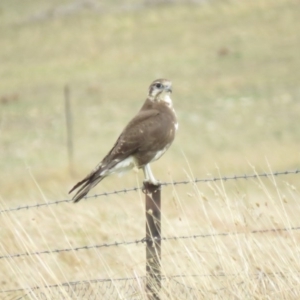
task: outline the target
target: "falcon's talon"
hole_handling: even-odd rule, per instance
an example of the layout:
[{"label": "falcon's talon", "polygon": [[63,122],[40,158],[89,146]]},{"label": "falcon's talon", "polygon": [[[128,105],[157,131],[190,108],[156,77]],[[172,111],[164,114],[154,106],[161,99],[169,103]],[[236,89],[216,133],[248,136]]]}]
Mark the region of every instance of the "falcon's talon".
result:
[{"label": "falcon's talon", "polygon": [[155,180],[154,182],[150,180],[144,179],[146,180],[143,180],[144,185],[145,183],[148,184],[146,183],[156,186],[160,186],[162,182],[159,180]]},{"label": "falcon's talon", "polygon": [[145,179],[143,182],[142,192],[145,194],[147,194],[157,190],[160,190],[161,186],[161,182],[159,181],[151,182],[153,181],[147,180]]},{"label": "falcon's talon", "polygon": [[144,104],[138,113],[128,124],[123,131],[110,151],[91,173],[73,187],[70,192],[77,189],[77,192],[73,198],[74,202],[77,202],[87,195],[90,190],[106,177],[115,173],[122,173],[130,169],[138,169],[142,168],[145,176],[143,192],[145,191],[145,184],[160,187],[162,183],[155,179],[151,171],[150,163],[160,158],[166,151],[174,140],[176,131],[178,127],[177,119],[170,96],[172,92],[172,82],[166,79],[157,79],[150,85],[148,96]]}]

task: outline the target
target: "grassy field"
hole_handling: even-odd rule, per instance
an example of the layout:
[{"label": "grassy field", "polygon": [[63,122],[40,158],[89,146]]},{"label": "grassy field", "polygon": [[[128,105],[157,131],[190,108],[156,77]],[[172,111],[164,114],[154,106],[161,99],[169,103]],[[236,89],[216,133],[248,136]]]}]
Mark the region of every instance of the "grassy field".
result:
[{"label": "grassy field", "polygon": [[[98,163],[108,151],[124,126],[141,106],[146,97],[149,84],[156,78],[164,77],[173,80],[173,100],[179,121],[179,130],[175,142],[163,158],[152,167],[156,177],[162,181],[181,180],[214,176],[294,169],[299,168],[300,158],[300,86],[300,21],[299,3],[295,0],[237,1],[208,1],[198,5],[186,3],[137,6],[138,1],[127,1],[127,7],[120,1],[103,1],[93,8],[73,6],[72,1],[38,1],[2,0],[0,4],[0,209],[4,209],[68,198],[67,191]],[[180,284],[195,288],[199,299],[298,299],[300,294],[298,252],[299,232],[269,232],[262,234],[250,234],[253,230],[299,226],[299,175],[288,175],[274,178],[167,187],[163,189],[163,235],[184,235],[230,231],[243,233],[225,237],[172,241],[163,243],[163,274],[239,274],[231,277],[197,277],[178,280],[176,288],[165,283],[164,299],[184,299],[178,293]],[[68,203],[35,209],[4,213],[0,217],[0,255],[58,249],[138,239],[144,237],[144,196],[140,191],[87,200],[75,205]],[[0,291],[5,290],[97,278],[135,277],[145,275],[144,245],[132,245],[112,248],[44,255],[0,260]],[[67,84],[70,89],[73,116],[74,142],[74,175],[69,175],[64,108],[64,88]],[[105,192],[142,185],[143,175],[131,172],[121,177],[112,177],[103,181],[91,194]],[[119,299],[136,299],[127,295],[120,289]],[[77,299],[89,299],[79,295]],[[38,299],[32,295],[28,299]]]}]

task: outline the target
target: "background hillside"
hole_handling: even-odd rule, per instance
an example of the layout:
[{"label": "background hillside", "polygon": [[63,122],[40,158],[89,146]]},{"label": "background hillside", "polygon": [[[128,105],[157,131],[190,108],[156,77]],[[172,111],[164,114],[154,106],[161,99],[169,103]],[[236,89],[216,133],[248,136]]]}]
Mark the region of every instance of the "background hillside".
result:
[{"label": "background hillside", "polygon": [[[149,85],[154,79],[162,77],[173,81],[173,100],[179,121],[179,130],[175,142],[162,159],[152,165],[155,176],[162,181],[183,180],[213,176],[294,169],[299,168],[300,117],[300,21],[299,3],[295,0],[229,1],[125,1],[39,1],[1,0],[0,7],[0,202],[2,209],[68,198],[67,193],[71,186],[88,173],[106,154],[125,125],[139,109],[146,97]],[[202,184],[179,187],[167,187],[163,190],[164,234],[205,233],[212,229],[223,231],[240,230],[278,226],[298,226],[299,175],[263,181],[238,181],[226,184]],[[0,216],[2,254],[60,248],[111,241],[133,239],[144,236],[143,193],[85,200],[77,205],[65,203],[54,208],[5,213]],[[65,254],[40,262],[38,257],[26,258],[16,264],[14,260],[1,261],[0,278],[4,278],[0,290],[103,277],[133,276],[144,272],[144,249],[134,250],[92,252],[84,256]],[[249,269],[264,268],[277,270],[297,268],[297,232],[288,243],[285,236],[273,240],[259,238],[261,253],[257,253],[249,246],[221,241],[224,260],[229,261],[225,266],[216,262],[210,253],[205,259],[207,265],[200,270],[196,268],[203,241],[179,245],[174,254],[170,245],[165,248],[165,261],[174,257],[182,261],[181,269],[171,260],[164,269],[166,273],[183,273],[192,268],[195,273],[203,273],[221,269],[230,273],[246,268],[243,261],[246,255],[236,264],[226,257],[238,248],[242,253],[247,248],[253,256]],[[74,174],[69,173],[66,139],[66,124],[64,106],[64,88],[67,84],[70,90],[73,118],[74,144]],[[92,193],[100,193],[142,185],[143,175],[131,172],[121,177],[112,177],[103,181]],[[206,248],[207,253],[216,251],[217,240]],[[267,291],[258,291],[258,297],[263,297]],[[284,256],[290,257],[288,261],[279,261]],[[276,245],[280,252],[271,252]],[[190,258],[186,249],[191,250]]]}]

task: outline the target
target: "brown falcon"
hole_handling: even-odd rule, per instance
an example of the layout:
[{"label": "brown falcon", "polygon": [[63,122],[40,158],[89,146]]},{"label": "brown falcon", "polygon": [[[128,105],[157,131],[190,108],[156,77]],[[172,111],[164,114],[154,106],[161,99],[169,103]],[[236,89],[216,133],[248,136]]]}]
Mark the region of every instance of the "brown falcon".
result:
[{"label": "brown falcon", "polygon": [[172,82],[166,79],[157,79],[150,85],[148,96],[143,106],[134,118],[128,123],[110,151],[98,165],[94,169],[94,170],[72,188],[69,193],[77,189],[77,192],[73,198],[74,202],[78,202],[95,186],[104,178],[114,173],[121,173],[135,167],[144,169],[145,181],[157,185],[158,181],[154,177],[150,168],[150,163],[160,158],[173,142],[178,125],[175,113],[170,96],[172,92]]}]

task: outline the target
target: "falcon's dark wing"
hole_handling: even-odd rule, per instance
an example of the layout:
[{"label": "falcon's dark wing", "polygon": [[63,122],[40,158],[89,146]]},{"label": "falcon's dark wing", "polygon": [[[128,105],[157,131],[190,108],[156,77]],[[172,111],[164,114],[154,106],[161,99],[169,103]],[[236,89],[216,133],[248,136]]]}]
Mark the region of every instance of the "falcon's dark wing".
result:
[{"label": "falcon's dark wing", "polygon": [[120,162],[132,155],[138,154],[141,149],[147,149],[153,139],[151,136],[159,134],[159,127],[157,119],[161,113],[155,109],[149,109],[151,110],[140,111],[129,123],[125,128],[108,154],[104,158],[95,168],[94,170],[72,188],[69,193],[70,193],[80,187],[79,189],[73,198],[74,202],[78,202],[80,200],[96,185],[104,178],[107,177],[102,173],[113,168]]}]

